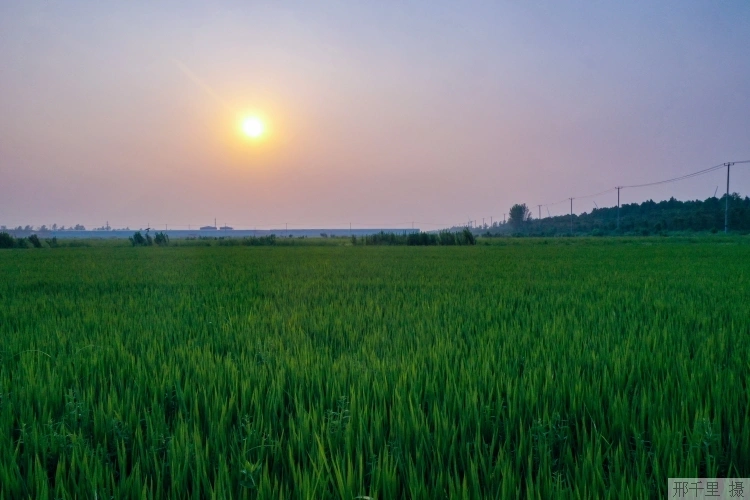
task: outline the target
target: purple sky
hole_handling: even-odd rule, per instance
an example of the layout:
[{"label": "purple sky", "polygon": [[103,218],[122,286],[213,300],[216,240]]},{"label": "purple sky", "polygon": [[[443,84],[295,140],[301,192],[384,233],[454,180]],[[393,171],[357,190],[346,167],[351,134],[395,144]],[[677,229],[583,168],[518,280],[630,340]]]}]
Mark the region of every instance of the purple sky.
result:
[{"label": "purple sky", "polygon": [[[686,174],[729,160],[750,160],[750,2],[677,1],[589,2],[323,2],[182,2],[0,1],[0,225],[53,224],[129,227],[205,225],[217,221],[238,227],[288,227],[409,226],[413,220],[423,229],[493,217],[497,220],[513,203],[542,204],[601,191],[619,184],[637,184]],[[653,198],[703,199],[726,189],[724,170],[682,182],[622,192],[623,204]],[[263,117],[270,132],[263,142],[252,142],[238,134],[238,120],[249,113]],[[750,164],[732,170],[732,191],[750,195]],[[573,202],[576,213],[617,203],[615,193]],[[569,211],[567,202],[548,208],[553,215]]]}]

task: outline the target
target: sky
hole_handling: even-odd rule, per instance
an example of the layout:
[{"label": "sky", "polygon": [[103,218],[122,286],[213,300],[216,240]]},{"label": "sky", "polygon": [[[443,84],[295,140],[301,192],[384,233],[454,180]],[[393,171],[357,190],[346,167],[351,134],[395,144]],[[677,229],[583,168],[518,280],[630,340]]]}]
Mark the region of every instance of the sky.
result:
[{"label": "sky", "polygon": [[[429,230],[474,220],[500,220],[513,203],[527,203],[536,217],[541,203],[542,216],[568,213],[572,196],[576,214],[616,203],[616,191],[580,199],[616,186],[659,181],[727,162],[750,159],[750,1],[515,2],[367,2],[363,1],[269,2],[125,2],[8,0],[0,3],[0,225],[66,225],[188,228],[218,222],[239,228],[412,227]],[[622,203],[667,199],[703,199],[726,190],[726,171],[721,170],[685,181],[621,192]],[[731,168],[731,191],[750,195],[750,163]],[[265,123],[266,134],[256,141],[240,134],[242,118],[255,115]]]}]

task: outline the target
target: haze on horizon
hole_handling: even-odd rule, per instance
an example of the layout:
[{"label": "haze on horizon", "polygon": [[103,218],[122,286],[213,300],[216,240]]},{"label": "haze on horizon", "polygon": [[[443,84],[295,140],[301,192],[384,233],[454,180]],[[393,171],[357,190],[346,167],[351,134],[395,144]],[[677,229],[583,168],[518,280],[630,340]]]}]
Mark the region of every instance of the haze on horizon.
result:
[{"label": "haze on horizon", "polygon": [[[405,227],[418,220],[422,229],[500,216],[514,203],[526,202],[537,216],[536,205],[601,191],[617,185],[644,183],[682,175],[727,161],[750,159],[750,3],[686,1],[644,2],[415,2],[409,5],[368,2],[192,2],[45,2],[35,0],[0,2],[0,225],[76,224],[144,227],[146,222],[178,228],[217,222],[238,227],[331,227],[360,226]],[[677,183],[622,192],[623,204],[650,199],[703,199],[725,190],[724,170]],[[238,120],[250,115],[262,118],[268,135],[255,142],[239,134]],[[749,165],[732,169],[732,191],[750,195]],[[615,194],[574,202],[576,213],[617,203]],[[551,215],[568,213],[568,204],[550,206]]]}]

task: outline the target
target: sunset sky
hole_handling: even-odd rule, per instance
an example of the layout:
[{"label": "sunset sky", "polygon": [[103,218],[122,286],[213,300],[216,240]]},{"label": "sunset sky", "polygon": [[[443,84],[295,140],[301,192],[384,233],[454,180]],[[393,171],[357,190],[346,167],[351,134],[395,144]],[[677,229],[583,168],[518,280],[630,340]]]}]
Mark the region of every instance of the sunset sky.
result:
[{"label": "sunset sky", "polygon": [[[217,222],[241,228],[302,227],[407,227],[414,221],[424,230],[502,215],[514,203],[543,204],[602,191],[619,184],[637,184],[678,176],[728,161],[750,159],[750,1],[596,2],[332,2],[149,2],[13,1],[0,1],[0,225],[76,224],[142,227],[168,224],[174,229]],[[704,199],[726,188],[725,170],[686,181],[621,193],[623,204],[651,198]],[[732,169],[732,191],[750,195],[749,164]],[[616,193],[573,202],[577,212],[616,204]],[[255,140],[242,134],[242,120],[250,115],[264,122],[263,134]],[[549,207],[551,215],[568,213],[567,202]]]}]

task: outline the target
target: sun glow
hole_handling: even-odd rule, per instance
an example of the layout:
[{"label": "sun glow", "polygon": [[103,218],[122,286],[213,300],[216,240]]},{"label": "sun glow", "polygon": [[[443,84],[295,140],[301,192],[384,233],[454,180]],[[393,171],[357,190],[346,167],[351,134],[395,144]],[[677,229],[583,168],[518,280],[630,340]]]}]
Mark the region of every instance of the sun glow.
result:
[{"label": "sun glow", "polygon": [[248,137],[253,139],[260,138],[264,133],[265,129],[265,125],[259,118],[255,117],[246,117],[242,122],[242,132]]}]

